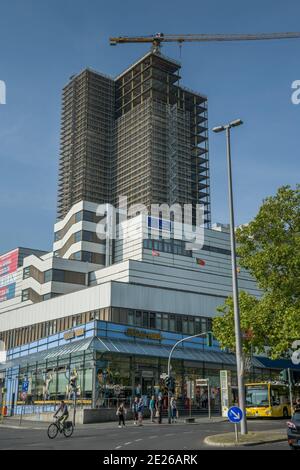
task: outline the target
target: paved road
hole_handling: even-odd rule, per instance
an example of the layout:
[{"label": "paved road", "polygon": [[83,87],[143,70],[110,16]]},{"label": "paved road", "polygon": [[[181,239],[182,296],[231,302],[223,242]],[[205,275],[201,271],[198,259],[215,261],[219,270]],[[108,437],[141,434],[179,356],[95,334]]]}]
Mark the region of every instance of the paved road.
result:
[{"label": "paved road", "polygon": [[[70,439],[66,439],[63,435],[59,435],[55,440],[49,440],[46,433],[46,425],[42,423],[35,423],[23,422],[22,428],[11,428],[12,423],[0,427],[0,450],[12,450],[16,449],[25,450],[81,449],[86,450],[176,450],[219,449],[214,447],[208,447],[202,442],[206,436],[233,430],[233,426],[226,422],[216,422],[212,423],[203,419],[199,424],[177,424],[171,425],[165,424],[159,425],[145,422],[144,427],[137,427],[130,423],[125,428],[119,429],[115,423],[77,426],[74,434]],[[249,430],[272,430],[285,428],[285,421],[255,421],[249,423]],[[246,449],[261,450],[267,449],[278,450],[289,450],[287,442],[282,442],[250,447]]]}]

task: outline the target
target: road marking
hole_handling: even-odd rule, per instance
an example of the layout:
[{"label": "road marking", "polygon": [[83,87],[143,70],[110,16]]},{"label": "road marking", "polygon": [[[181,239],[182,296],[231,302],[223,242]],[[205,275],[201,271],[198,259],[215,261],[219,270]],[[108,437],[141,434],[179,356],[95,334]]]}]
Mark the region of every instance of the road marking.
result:
[{"label": "road marking", "polygon": [[117,449],[115,450],[122,448],[122,446],[118,446],[114,448]]},{"label": "road marking", "polygon": [[150,436],[149,439],[153,439],[159,437],[156,435],[154,436]]},{"label": "road marking", "polygon": [[135,442],[143,441],[142,440],[142,439],[136,439]]},{"label": "road marking", "polygon": [[171,434],[166,434],[165,437],[168,437],[176,435],[173,433]]},{"label": "road marking", "polygon": [[127,445],[126,446],[131,444],[132,442],[131,441],[126,443],[123,445]]}]

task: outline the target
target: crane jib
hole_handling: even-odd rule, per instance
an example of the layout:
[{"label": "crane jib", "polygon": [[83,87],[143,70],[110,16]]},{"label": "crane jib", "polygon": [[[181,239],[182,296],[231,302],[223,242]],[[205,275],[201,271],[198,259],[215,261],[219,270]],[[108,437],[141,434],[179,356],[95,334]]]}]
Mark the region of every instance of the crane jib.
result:
[{"label": "crane jib", "polygon": [[192,42],[196,41],[201,42],[214,42],[237,41],[266,40],[293,39],[300,38],[300,32],[284,32],[280,33],[270,33],[248,34],[194,34],[170,35],[161,33],[151,36],[143,36],[131,37],[127,36],[110,38],[110,44],[115,45],[125,43],[153,43],[158,45],[163,42]]}]

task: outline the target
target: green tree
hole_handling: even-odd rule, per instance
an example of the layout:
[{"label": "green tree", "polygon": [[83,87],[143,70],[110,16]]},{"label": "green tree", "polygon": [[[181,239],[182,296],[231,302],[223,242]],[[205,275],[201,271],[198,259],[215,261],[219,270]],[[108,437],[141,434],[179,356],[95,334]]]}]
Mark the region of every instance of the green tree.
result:
[{"label": "green tree", "polygon": [[[273,359],[283,356],[291,346],[294,340],[300,339],[300,185],[296,189],[286,186],[280,188],[275,196],[267,198],[263,203],[256,217],[249,224],[238,229],[236,234],[238,245],[239,264],[246,269],[252,275],[262,292],[261,298],[257,299],[249,294],[240,291],[241,326],[243,331],[252,331],[251,338],[245,339],[243,345],[244,352],[248,354],[251,349],[261,352],[267,346],[268,353]],[[233,303],[232,298],[228,298],[223,306],[218,309],[224,315],[215,319],[213,323],[213,332],[223,347],[233,350],[235,346],[233,324]]]}]

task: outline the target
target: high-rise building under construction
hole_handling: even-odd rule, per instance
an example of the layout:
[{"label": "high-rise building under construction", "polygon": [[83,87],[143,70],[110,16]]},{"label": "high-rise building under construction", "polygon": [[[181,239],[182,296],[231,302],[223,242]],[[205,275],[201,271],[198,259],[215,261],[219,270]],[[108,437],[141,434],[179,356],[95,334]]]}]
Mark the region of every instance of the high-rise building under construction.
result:
[{"label": "high-rise building under construction", "polygon": [[190,204],[195,208],[196,204],[203,204],[205,208],[205,224],[210,226],[210,195],[207,118],[207,98],[203,95],[183,87],[180,82],[180,63],[155,52],[149,52],[114,79],[100,73],[88,69],[71,78],[63,92],[61,146],[58,204],[58,218],[62,219],[73,205],[82,200],[100,203],[110,202],[117,205],[119,196],[127,196],[129,205],[143,203],[149,208],[153,204]]}]

